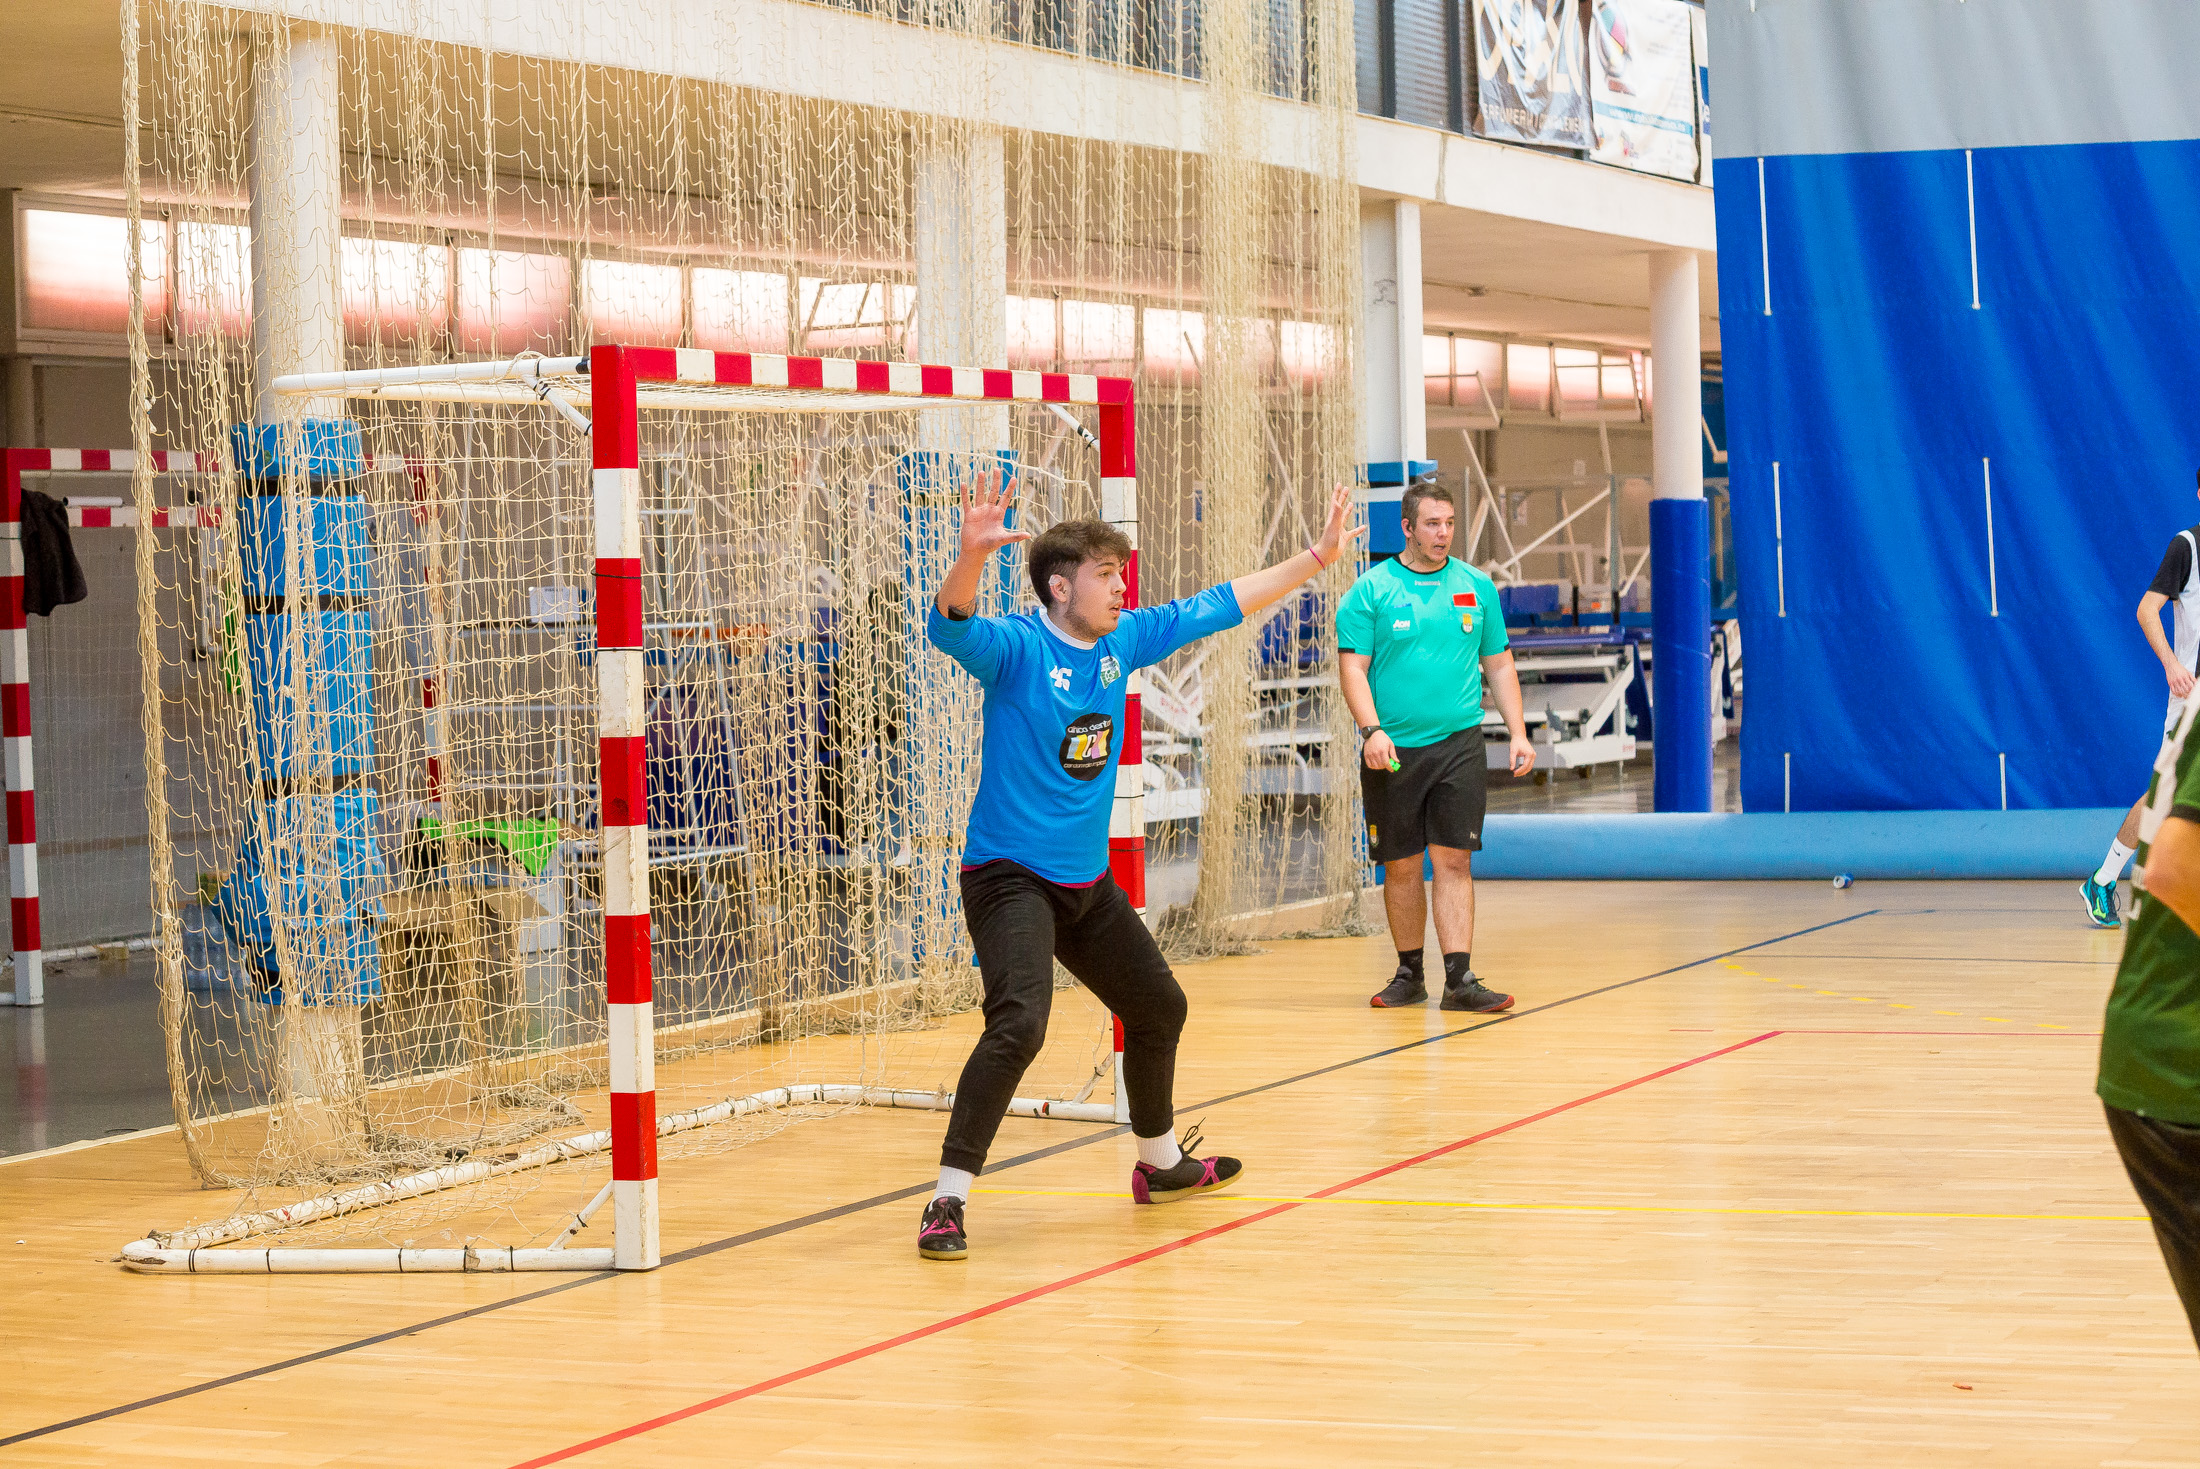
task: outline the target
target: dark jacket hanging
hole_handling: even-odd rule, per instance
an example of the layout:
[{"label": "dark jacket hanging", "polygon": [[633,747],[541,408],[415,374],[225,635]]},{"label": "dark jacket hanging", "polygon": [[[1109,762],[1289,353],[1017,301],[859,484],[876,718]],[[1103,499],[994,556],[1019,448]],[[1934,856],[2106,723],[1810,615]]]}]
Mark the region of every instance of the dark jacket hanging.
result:
[{"label": "dark jacket hanging", "polygon": [[72,545],[65,503],[38,491],[24,489],[21,495],[21,531],[24,566],[23,599],[25,613],[46,616],[57,606],[85,601],[89,589]]}]

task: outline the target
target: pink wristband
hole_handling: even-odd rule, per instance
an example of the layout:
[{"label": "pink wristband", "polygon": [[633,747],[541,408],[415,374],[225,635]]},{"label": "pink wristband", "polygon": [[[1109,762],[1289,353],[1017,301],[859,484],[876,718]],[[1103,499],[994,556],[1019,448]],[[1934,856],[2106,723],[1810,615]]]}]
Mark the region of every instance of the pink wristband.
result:
[{"label": "pink wristband", "polygon": [[1316,560],[1317,566],[1326,569],[1329,564],[1320,557],[1319,553],[1311,543],[1307,549],[1308,553]]}]

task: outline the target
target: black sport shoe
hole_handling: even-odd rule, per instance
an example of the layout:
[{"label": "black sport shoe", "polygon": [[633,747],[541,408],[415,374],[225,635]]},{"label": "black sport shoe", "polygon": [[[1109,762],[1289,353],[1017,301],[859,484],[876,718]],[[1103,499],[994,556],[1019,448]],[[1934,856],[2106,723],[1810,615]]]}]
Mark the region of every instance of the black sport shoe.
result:
[{"label": "black sport shoe", "polygon": [[1193,1153],[1203,1139],[1198,1124],[1187,1129],[1180,1143],[1184,1156],[1169,1169],[1159,1169],[1142,1161],[1134,1165],[1130,1188],[1134,1201],[1140,1204],[1163,1203],[1227,1187],[1242,1178],[1243,1164],[1235,1158],[1219,1156],[1196,1158]]},{"label": "black sport shoe", "polygon": [[918,1245],[920,1256],[930,1260],[961,1261],[968,1256],[968,1242],[964,1227],[964,1201],[950,1195],[934,1198],[925,1209],[920,1226]]},{"label": "black sport shoe", "polygon": [[1413,975],[1411,971],[1401,966],[1387,985],[1370,999],[1371,1008],[1400,1008],[1425,1003],[1429,997],[1424,980]]},{"label": "black sport shoe", "polygon": [[1514,1003],[1514,996],[1497,992],[1489,988],[1470,972],[1455,984],[1447,979],[1439,1004],[1441,1010],[1480,1013],[1499,1012],[1510,1008]]}]

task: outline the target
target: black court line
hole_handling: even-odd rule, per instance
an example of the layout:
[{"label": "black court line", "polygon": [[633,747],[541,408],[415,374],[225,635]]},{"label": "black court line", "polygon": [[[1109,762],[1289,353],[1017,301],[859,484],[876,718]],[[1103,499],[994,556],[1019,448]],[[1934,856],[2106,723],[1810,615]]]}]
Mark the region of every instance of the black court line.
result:
[{"label": "black court line", "polygon": [[[626,1276],[628,1271],[593,1272],[546,1287],[189,1386],[0,1438],[1,1448],[370,1348],[509,1308]],[[1879,914],[1876,908],[1639,976],[1366,1054],[1177,1109],[1181,1112],[1204,1110],[1501,1025]],[[659,1270],[914,1197],[936,1186],[927,1181],[678,1251],[663,1258]],[[1129,1126],[1118,1124],[1054,1145],[1018,1155],[987,1168],[990,1175],[1127,1134]]]}]

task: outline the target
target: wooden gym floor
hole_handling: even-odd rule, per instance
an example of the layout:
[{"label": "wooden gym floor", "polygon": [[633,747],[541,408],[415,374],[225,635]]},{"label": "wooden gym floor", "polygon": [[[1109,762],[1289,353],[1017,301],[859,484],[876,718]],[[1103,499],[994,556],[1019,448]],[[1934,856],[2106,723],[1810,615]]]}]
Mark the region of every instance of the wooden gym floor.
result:
[{"label": "wooden gym floor", "polygon": [[1276,943],[1268,953],[1185,969],[1194,1004],[1179,1084],[1183,1115],[1249,1164],[1242,1192],[1142,1210],[1127,1202],[1128,1137],[1075,1124],[1011,1121],[971,1208],[975,1255],[963,1266],[921,1263],[911,1241],[942,1127],[936,1114],[867,1112],[800,1127],[665,1177],[667,1265],[649,1276],[132,1278],[106,1260],[148,1223],[202,1212],[172,1137],[149,1137],[0,1164],[0,1464],[577,1465],[751,1464],[1432,1464],[2200,1466],[2200,1360],[2090,1094],[2100,1011],[2120,939],[2083,926],[2074,884],[1757,884],[1485,884],[1477,968],[1521,1002],[1504,1020],[1365,1008],[1391,963],[1383,938]]}]

